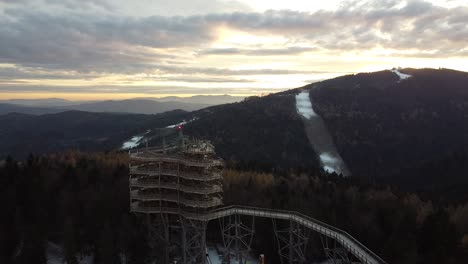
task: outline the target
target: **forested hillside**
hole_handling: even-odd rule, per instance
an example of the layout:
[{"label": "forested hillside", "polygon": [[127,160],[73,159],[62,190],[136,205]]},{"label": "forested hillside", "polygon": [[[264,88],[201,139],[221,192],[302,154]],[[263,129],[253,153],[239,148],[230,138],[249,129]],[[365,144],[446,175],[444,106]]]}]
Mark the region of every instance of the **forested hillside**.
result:
[{"label": "forested hillside", "polygon": [[123,142],[127,140],[136,134],[144,132],[148,129],[156,127],[163,127],[182,120],[187,113],[183,111],[178,110],[156,115],[120,114],[102,113],[96,113],[73,111],[37,116],[14,113],[0,116],[0,159],[10,155],[22,159],[26,158],[29,153],[40,154],[73,149],[96,151],[108,151],[120,148]]},{"label": "forested hillside", "polygon": [[[30,157],[24,162],[18,163],[9,158],[0,165],[0,201],[3,212],[0,223],[0,263],[46,263],[46,250],[52,242],[63,249],[63,256],[67,263],[77,263],[78,257],[87,256],[99,263],[121,263],[122,258],[131,263],[145,263],[152,254],[158,254],[159,244],[154,252],[149,248],[142,218],[129,213],[128,186],[128,155],[119,153],[97,154],[69,152],[41,157]],[[325,175],[317,170],[279,170],[273,173],[268,172],[242,171],[229,167],[224,174],[224,201],[226,205],[235,204],[281,209],[296,210],[346,230],[385,259],[389,263],[466,263],[468,259],[468,203],[449,204],[423,199],[414,193],[403,192],[396,188],[390,188],[384,185],[374,185],[362,180]],[[279,263],[271,230],[271,221],[259,221],[253,251],[267,255],[270,263]],[[309,259],[318,261],[324,258],[319,237],[312,235],[308,252]],[[209,227],[209,239],[218,237],[218,222]]]},{"label": "forested hillside", "polygon": [[309,85],[303,88],[310,89],[315,111],[320,114],[326,123],[342,156],[354,174],[381,177],[390,177],[401,174],[404,168],[421,166],[428,162],[434,162],[461,151],[465,153],[468,149],[468,73],[442,69],[404,69],[400,72],[411,75],[408,79],[400,79],[396,73],[386,71],[345,76]]},{"label": "forested hillside", "polygon": [[276,166],[289,167],[303,167],[317,164],[316,155],[308,143],[302,122],[296,111],[294,96],[285,96],[271,95],[263,97],[252,97],[238,103],[216,106],[191,113],[196,120],[184,126],[184,133],[194,137],[210,139],[215,146],[219,155],[226,160],[241,162],[254,162],[258,164],[263,164],[267,167],[272,168]]},{"label": "forested hillside", "polygon": [[245,98],[242,102],[215,106],[192,112],[174,111],[156,115],[140,115],[69,112],[39,116],[13,114],[0,116],[0,154],[1,158],[9,154],[24,159],[30,152],[38,154],[71,149],[105,151],[119,148],[123,142],[135,135],[148,130],[178,123],[184,120],[188,122],[183,128],[185,135],[211,140],[216,147],[218,154],[227,161],[246,167],[251,163],[270,171],[278,169],[317,167],[318,163],[317,155],[308,141],[301,118],[296,111],[295,95],[301,90],[309,90],[314,111],[321,116],[341,156],[354,177],[372,178],[376,181],[400,185],[410,190],[457,193],[457,200],[462,196],[463,190],[467,184],[465,169],[462,165],[468,151],[468,73],[443,69],[401,69],[399,74],[406,74],[407,78],[401,79],[396,72],[386,71],[349,75],[316,83],[300,88],[266,96]]},{"label": "forested hillside", "polygon": [[[314,110],[323,118],[340,153],[354,175],[386,177],[397,176],[408,168],[414,168],[468,150],[468,102],[468,73],[449,70],[424,69],[420,70],[405,69],[401,72],[411,75],[408,79],[401,79],[394,72],[388,71],[350,75],[312,84],[301,89],[310,90]],[[299,90],[290,91],[263,97],[251,97],[242,102],[211,107],[189,113],[176,111],[158,115],[103,114],[80,112],[68,112],[35,117],[16,114],[0,116],[0,122],[6,124],[0,128],[2,155],[33,152],[37,153],[74,148],[86,150],[109,150],[118,146],[132,135],[150,129],[177,123],[184,119],[194,121],[184,126],[187,135],[211,139],[224,159],[290,166],[305,166],[316,163],[316,156],[308,144],[303,125],[296,111],[294,96]]]}]

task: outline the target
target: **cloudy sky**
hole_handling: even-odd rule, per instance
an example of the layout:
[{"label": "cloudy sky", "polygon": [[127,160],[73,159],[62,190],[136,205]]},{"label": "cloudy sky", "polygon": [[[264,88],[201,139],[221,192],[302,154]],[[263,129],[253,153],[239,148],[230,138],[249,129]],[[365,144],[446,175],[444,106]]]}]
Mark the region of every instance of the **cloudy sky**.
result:
[{"label": "cloudy sky", "polygon": [[39,98],[58,97],[70,99],[116,99],[147,96],[210,94],[248,95],[269,93],[301,86],[314,81],[350,73],[388,69],[395,67],[442,67],[468,71],[468,0],[354,0],[348,1],[326,0],[74,0],[0,0],[0,99],[15,98]]}]

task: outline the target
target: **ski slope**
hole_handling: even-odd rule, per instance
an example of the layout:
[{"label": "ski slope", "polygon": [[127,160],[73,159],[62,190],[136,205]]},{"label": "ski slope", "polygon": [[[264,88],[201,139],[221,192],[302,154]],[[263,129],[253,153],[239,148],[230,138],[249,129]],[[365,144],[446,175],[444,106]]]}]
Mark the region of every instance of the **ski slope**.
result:
[{"label": "ski slope", "polygon": [[302,118],[308,139],[312,147],[319,157],[323,169],[327,172],[341,174],[345,176],[351,175],[345,163],[338,152],[331,136],[322,118],[313,110],[312,103],[310,98],[309,91],[303,91],[296,95],[296,108],[297,112]]}]

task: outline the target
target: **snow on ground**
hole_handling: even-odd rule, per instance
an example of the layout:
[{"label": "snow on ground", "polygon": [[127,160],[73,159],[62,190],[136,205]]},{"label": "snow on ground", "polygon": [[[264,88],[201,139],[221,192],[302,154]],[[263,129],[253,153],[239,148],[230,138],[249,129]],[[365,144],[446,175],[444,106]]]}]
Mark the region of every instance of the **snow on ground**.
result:
[{"label": "snow on ground", "polygon": [[121,149],[123,150],[127,149],[131,149],[139,146],[142,142],[142,140],[146,134],[147,134],[152,130],[148,130],[142,135],[138,135],[134,136],[129,140],[123,143]]},{"label": "snow on ground", "polygon": [[324,170],[330,173],[332,173],[334,172],[338,174],[341,173],[341,169],[339,167],[339,162],[340,158],[333,155],[335,154],[332,153],[324,152],[319,155],[320,161],[322,162]]},{"label": "snow on ground", "polygon": [[[47,247],[47,264],[66,264],[63,255],[63,249],[61,246],[51,242],[48,242]],[[222,254],[218,252],[218,250],[214,247],[207,247],[208,255],[208,264],[222,264]],[[92,264],[94,263],[92,255],[84,255],[80,254],[77,258],[79,264]],[[251,255],[246,263],[258,263]],[[125,254],[120,254],[121,263],[125,263]],[[232,260],[231,263],[234,264],[241,264],[236,261]]]},{"label": "snow on ground", "polygon": [[[152,130],[147,130],[144,134],[136,135],[134,136],[130,139],[122,144],[121,148],[122,150],[126,150],[134,148],[139,146],[143,141],[143,138]],[[175,128],[197,120],[196,116],[195,118],[192,119],[188,121],[184,120],[182,122],[175,124],[167,126],[165,127],[168,128]]]},{"label": "snow on ground", "polygon": [[64,262],[63,260],[62,249],[61,247],[51,242],[50,241],[47,245],[47,264],[63,264]]},{"label": "snow on ground", "polygon": [[129,149],[134,148],[138,146],[139,146],[141,139],[143,139],[144,136],[140,135],[141,136],[135,136],[133,137],[129,140],[123,143],[121,149]]},{"label": "snow on ground", "polygon": [[222,262],[222,258],[219,253],[218,253],[216,249],[212,248],[208,248],[208,264],[221,264]]},{"label": "snow on ground", "polygon": [[187,124],[188,122],[184,120],[185,121],[183,121],[179,123],[167,126],[166,128],[173,128],[183,125]]},{"label": "snow on ground", "polygon": [[[63,256],[63,248],[60,246],[54,243],[50,242],[48,242],[47,247],[47,264],[66,264],[66,263]],[[80,254],[77,258],[79,264],[93,264],[93,256],[89,255],[82,255]]]},{"label": "snow on ground", "polygon": [[175,128],[179,126],[186,125],[184,124],[190,123],[198,119],[199,118],[196,117],[192,118],[192,119],[188,121],[184,120],[182,122],[175,124],[167,126],[166,128]]},{"label": "snow on ground", "polygon": [[400,81],[403,80],[407,79],[411,77],[412,77],[412,75],[406,74],[400,72],[396,69],[392,69],[391,71],[397,75],[398,77],[399,75]]},{"label": "snow on ground", "polygon": [[312,104],[309,96],[309,92],[307,90],[296,95],[296,106],[297,112],[303,116],[304,118],[309,119],[314,116],[317,116],[312,107]]},{"label": "snow on ground", "polygon": [[[214,247],[209,247],[207,248],[208,254],[208,264],[221,264],[223,263],[222,258],[222,254]],[[247,263],[258,263],[258,262],[254,257],[250,256],[249,256],[247,260]],[[240,261],[237,261],[232,258],[231,259],[230,263],[235,264],[241,264]]]},{"label": "snow on ground", "polygon": [[314,150],[319,156],[321,164],[324,170],[330,173],[342,174],[347,177],[350,173],[335,146],[333,140],[323,120],[312,108],[312,101],[310,100],[309,91],[303,91],[296,95],[296,109],[298,114],[302,116],[307,136]]}]

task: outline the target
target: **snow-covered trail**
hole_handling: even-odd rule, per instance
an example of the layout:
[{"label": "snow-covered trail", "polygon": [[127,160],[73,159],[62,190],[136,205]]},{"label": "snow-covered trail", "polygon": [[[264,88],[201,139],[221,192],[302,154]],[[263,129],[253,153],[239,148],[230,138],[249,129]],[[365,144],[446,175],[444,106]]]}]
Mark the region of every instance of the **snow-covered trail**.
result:
[{"label": "snow-covered trail", "polygon": [[121,149],[125,150],[126,149],[131,149],[136,147],[139,146],[141,139],[143,139],[143,136],[134,136],[129,140],[123,143]]},{"label": "snow-covered trail", "polygon": [[128,140],[123,143],[120,149],[122,150],[126,150],[134,148],[139,146],[143,141],[143,140],[147,134],[151,132],[151,130],[147,130],[144,134],[141,134],[133,136],[132,138]]},{"label": "snow-covered trail", "polygon": [[165,127],[168,128],[174,128],[188,124],[194,121],[198,120],[198,117],[193,117],[193,118],[187,121],[188,120],[184,120],[176,124],[170,125]]},{"label": "snow-covered trail", "polygon": [[[127,150],[138,147],[139,146],[143,143],[150,138],[148,138],[148,134],[152,131],[151,130],[147,130],[146,132],[142,134],[136,135],[124,142],[122,144],[120,148],[122,150]],[[175,124],[166,126],[165,128],[176,128],[192,122],[198,119],[199,118],[195,117],[188,121],[184,120]]]},{"label": "snow-covered trail", "polygon": [[310,98],[309,91],[303,91],[296,95],[296,109],[298,113],[302,118],[308,139],[314,150],[319,156],[323,169],[329,172],[335,172],[344,176],[349,176],[350,172],[340,155],[326,126],[323,120],[312,108],[312,102]]}]

